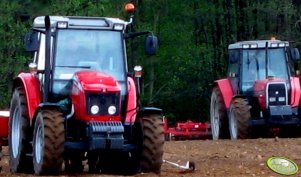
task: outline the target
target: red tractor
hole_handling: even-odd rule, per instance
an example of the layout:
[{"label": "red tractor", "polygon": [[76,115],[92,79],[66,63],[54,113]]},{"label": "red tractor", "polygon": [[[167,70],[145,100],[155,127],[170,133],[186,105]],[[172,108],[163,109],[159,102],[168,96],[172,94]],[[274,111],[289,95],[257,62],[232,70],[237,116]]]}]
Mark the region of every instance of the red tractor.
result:
[{"label": "red tractor", "polygon": [[128,22],[116,18],[98,17],[42,16],[34,19],[32,30],[25,37],[25,46],[27,51],[34,53],[33,62],[29,65],[30,73],[21,73],[14,79],[13,92],[10,107],[9,129],[8,142],[9,146],[10,166],[12,172],[24,172],[32,171],[37,175],[58,174],[64,165],[66,171],[83,171],[83,161],[87,160],[90,172],[133,174],[141,171],[159,173],[162,163],[164,139],[162,116],[162,109],[141,106],[139,100],[138,78],[128,71],[126,49],[126,41],[137,36],[146,35],[145,51],[149,55],[155,54],[157,47],[157,38],[149,32],[126,33],[126,28],[132,21],[133,15]]},{"label": "red tractor", "polygon": [[229,64],[227,78],[215,81],[213,91],[211,98],[210,112],[211,122],[212,136],[214,140],[229,137],[229,132],[231,139],[242,139],[252,137],[249,135],[261,135],[262,130],[269,128],[278,127],[284,130],[290,128],[299,126],[301,122],[300,116],[301,112],[300,105],[300,82],[296,68],[296,64],[299,59],[299,52],[297,48],[289,48],[289,42],[277,40],[260,40],[258,41],[246,41],[234,43],[229,45]]}]

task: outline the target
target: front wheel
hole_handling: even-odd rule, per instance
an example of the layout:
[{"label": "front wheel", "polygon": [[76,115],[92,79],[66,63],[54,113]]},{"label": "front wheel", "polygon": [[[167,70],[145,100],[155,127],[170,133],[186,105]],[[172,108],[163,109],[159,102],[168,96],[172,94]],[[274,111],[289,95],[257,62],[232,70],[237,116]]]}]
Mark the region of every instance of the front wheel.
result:
[{"label": "front wheel", "polygon": [[63,116],[61,112],[57,110],[40,110],[37,115],[34,129],[33,146],[33,157],[34,171],[36,175],[49,174],[57,174],[61,169],[63,161],[64,144],[65,140],[64,127],[64,120]]},{"label": "front wheel", "polygon": [[232,140],[239,139],[245,139],[249,137],[250,136],[250,132],[249,121],[251,117],[250,111],[250,107],[248,103],[247,99],[243,98],[234,98],[232,102],[230,107],[229,114],[229,126],[230,136]]},{"label": "front wheel", "polygon": [[162,117],[159,115],[143,115],[145,116],[141,117],[142,122],[143,134],[144,134],[143,141],[142,157],[141,166],[143,172],[149,172],[160,173],[161,167],[163,160],[162,158],[163,156],[164,137],[163,124]]}]

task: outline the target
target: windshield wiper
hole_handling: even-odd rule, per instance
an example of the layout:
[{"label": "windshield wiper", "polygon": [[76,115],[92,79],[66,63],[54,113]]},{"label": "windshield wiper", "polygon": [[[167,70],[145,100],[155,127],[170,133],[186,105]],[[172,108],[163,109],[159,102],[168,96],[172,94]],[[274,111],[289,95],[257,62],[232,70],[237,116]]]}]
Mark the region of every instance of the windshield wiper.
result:
[{"label": "windshield wiper", "polygon": [[55,66],[58,67],[62,67],[75,68],[81,68],[90,69],[92,67],[90,66]]}]

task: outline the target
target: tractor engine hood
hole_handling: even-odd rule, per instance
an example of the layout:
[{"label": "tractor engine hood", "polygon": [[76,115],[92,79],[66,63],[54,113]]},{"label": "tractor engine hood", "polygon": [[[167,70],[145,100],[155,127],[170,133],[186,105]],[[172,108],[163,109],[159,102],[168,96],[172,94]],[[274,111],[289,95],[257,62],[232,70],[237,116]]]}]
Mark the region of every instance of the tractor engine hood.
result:
[{"label": "tractor engine hood", "polygon": [[[267,109],[269,100],[268,100],[269,98],[268,93],[269,85],[272,85],[279,84],[286,88],[286,82],[285,80],[272,77],[265,79],[256,81],[254,85],[253,94],[254,92],[254,97],[257,97],[258,99],[259,104],[262,109]],[[279,92],[277,90],[273,90],[275,93],[276,91]],[[275,88],[270,88],[273,89]]]},{"label": "tractor engine hood", "polygon": [[121,95],[120,97],[121,88],[117,81],[111,76],[104,73],[90,70],[75,72],[72,87],[72,92],[71,97],[74,108],[75,118],[84,121],[88,122],[93,121],[120,121],[121,119],[120,113],[121,109]]},{"label": "tractor engine hood", "polygon": [[94,71],[88,70],[83,70],[85,71],[80,71],[75,73],[75,83],[76,81],[78,85],[79,83],[83,89],[83,90],[88,91],[95,91],[100,92],[98,91],[107,92],[118,92],[121,90],[119,85],[118,83],[113,77],[101,72]]}]

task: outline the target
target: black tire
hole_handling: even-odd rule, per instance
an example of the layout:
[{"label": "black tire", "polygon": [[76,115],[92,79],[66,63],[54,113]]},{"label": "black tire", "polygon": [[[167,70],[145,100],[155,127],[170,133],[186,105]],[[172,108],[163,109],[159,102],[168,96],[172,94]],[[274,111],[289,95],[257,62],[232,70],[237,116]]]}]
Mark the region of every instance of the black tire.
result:
[{"label": "black tire", "polygon": [[163,160],[162,157],[163,157],[164,137],[163,124],[162,117],[159,115],[153,114],[155,115],[145,115],[141,118],[142,122],[143,134],[143,147],[142,151],[141,168],[143,172],[149,172],[160,173]]},{"label": "black tire", "polygon": [[210,116],[211,126],[212,136],[213,140],[217,140],[223,138],[228,138],[229,136],[228,124],[226,110],[224,101],[220,90],[218,87],[214,87],[212,93],[211,97],[210,110]]},{"label": "black tire", "polygon": [[83,156],[82,152],[78,151],[73,151],[69,150],[68,152],[65,152],[65,157],[64,161],[65,167],[65,171],[69,173],[78,173],[82,172],[84,168],[83,161]]},{"label": "black tire", "polygon": [[27,102],[23,88],[17,87],[14,91],[10,105],[9,134],[8,138],[9,146],[9,154],[10,158],[9,163],[11,172],[31,172],[33,167],[32,162],[32,158],[26,155],[26,153],[31,153],[31,148],[30,141],[32,134],[30,128],[30,124],[28,116]]},{"label": "black tire", "polygon": [[37,115],[35,123],[34,131],[33,144],[33,159],[34,171],[36,175],[40,175],[45,174],[45,175],[54,174],[58,174],[62,168],[64,148],[65,137],[64,126],[64,119],[63,114],[59,111],[54,109],[52,110],[40,110]]},{"label": "black tire", "polygon": [[95,150],[91,151],[89,151],[87,155],[88,159],[88,169],[89,173],[99,173],[101,168],[100,165],[99,159],[100,153]]},{"label": "black tire", "polygon": [[[96,172],[100,170],[103,173],[117,174],[128,175],[134,175],[140,172],[141,170],[141,163],[143,144],[143,135],[142,122],[140,118],[137,118],[132,128],[132,136],[129,140],[129,144],[133,144],[136,148],[134,148],[129,151],[116,151],[106,152],[99,155],[97,160],[97,155],[93,155],[93,152],[89,152],[92,154],[88,156],[89,170],[90,172],[90,165],[91,167],[91,172],[96,171]],[[115,160],[118,159],[118,161]]]},{"label": "black tire", "polygon": [[232,101],[229,112],[229,126],[230,136],[232,140],[239,139],[245,139],[250,137],[250,129],[249,120],[251,119],[250,108],[249,103],[248,105],[248,100],[244,98],[234,98]]}]

